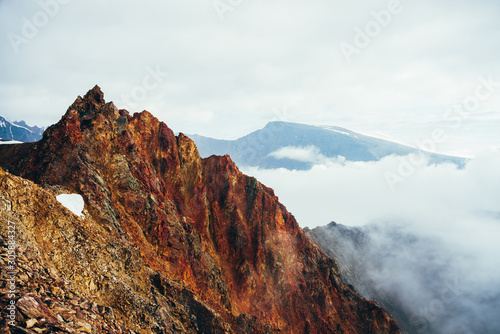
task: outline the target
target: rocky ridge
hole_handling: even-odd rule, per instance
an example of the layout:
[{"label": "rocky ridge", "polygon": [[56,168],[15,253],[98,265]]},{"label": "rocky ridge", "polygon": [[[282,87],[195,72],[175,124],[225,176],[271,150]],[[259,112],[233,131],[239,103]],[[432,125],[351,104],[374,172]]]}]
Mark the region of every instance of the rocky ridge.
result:
[{"label": "rocky ridge", "polygon": [[[146,111],[132,115],[106,102],[100,89],[96,86],[83,97],[78,97],[60,121],[46,130],[41,142],[0,146],[0,166],[13,175],[2,172],[0,216],[9,218],[18,226],[19,245],[32,245],[44,266],[51,267],[55,275],[72,286],[72,291],[99,305],[113,309],[116,322],[106,326],[146,333],[399,333],[396,323],[372,302],[366,301],[341,280],[337,264],[310,242],[293,217],[278,200],[273,191],[252,178],[242,174],[228,156],[217,156],[201,159],[193,142],[182,134],[177,136],[166,126]],[[63,192],[81,194],[85,201],[84,216],[78,217],[59,205],[53,196]],[[0,231],[6,235],[3,221]]]}]

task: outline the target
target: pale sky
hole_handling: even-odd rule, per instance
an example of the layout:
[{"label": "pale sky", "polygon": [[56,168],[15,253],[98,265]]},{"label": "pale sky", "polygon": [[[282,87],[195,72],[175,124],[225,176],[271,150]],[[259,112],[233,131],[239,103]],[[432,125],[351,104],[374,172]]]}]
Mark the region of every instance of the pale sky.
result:
[{"label": "pale sky", "polygon": [[[101,86],[107,99],[132,112],[148,109],[176,132],[193,133],[220,138],[236,138],[262,127],[271,120],[278,120],[339,126],[413,145],[430,138],[435,130],[444,130],[447,139],[435,147],[435,151],[470,156],[500,148],[500,4],[497,0],[461,1],[402,0],[386,1],[363,0],[352,2],[329,0],[298,1],[220,0],[103,1],[53,0],[28,1],[0,0],[0,113],[13,121],[23,119],[30,124],[45,126],[57,122],[76,97],[84,94],[96,84]],[[469,103],[469,110],[449,112],[453,106],[464,101]]]}]

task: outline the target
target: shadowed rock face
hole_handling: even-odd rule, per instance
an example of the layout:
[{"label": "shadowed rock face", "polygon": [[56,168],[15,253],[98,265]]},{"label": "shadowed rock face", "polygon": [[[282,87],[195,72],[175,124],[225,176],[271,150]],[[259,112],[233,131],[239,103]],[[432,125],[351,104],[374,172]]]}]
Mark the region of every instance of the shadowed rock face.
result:
[{"label": "shadowed rock face", "polygon": [[[24,186],[22,179],[9,175],[22,188],[18,194],[14,187],[1,190],[6,203],[15,203],[0,207],[13,220],[17,220],[23,241],[37,249],[58,275],[74,286],[76,291],[92,297],[100,305],[112,307],[117,318],[125,327],[146,332],[233,333],[399,333],[397,326],[375,303],[364,300],[342,281],[336,264],[309,241],[294,219],[270,189],[240,172],[228,156],[217,156],[201,159],[193,142],[182,134],[176,136],[169,128],[146,111],[132,115],[104,101],[102,91],[96,86],[82,98],[78,97],[59,122],[45,131],[43,139],[36,143],[0,146],[0,165],[11,173],[34,182]],[[51,198],[61,192],[79,193],[85,200],[85,217],[75,217]],[[26,201],[17,203],[16,196],[25,196]],[[47,199],[41,206],[40,196]]]}]

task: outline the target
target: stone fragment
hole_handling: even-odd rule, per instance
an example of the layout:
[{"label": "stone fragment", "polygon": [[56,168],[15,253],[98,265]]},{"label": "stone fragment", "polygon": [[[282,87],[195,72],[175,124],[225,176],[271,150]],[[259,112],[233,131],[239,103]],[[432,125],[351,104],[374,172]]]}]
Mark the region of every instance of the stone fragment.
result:
[{"label": "stone fragment", "polygon": [[47,322],[52,323],[57,323],[57,320],[52,312],[45,305],[38,297],[31,295],[25,295],[17,301],[16,306],[23,314],[30,318],[45,318]]},{"label": "stone fragment", "polygon": [[92,333],[92,326],[88,323],[84,321],[78,320],[75,323],[76,326],[78,331],[86,333]]},{"label": "stone fragment", "polygon": [[37,320],[32,318],[26,321],[26,326],[28,329],[34,326],[37,322]]}]

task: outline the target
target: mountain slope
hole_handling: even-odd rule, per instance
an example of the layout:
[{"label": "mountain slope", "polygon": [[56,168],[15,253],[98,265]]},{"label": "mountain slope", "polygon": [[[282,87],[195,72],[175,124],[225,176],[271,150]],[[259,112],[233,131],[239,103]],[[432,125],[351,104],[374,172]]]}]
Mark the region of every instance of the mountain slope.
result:
[{"label": "mountain slope", "polygon": [[496,283],[487,288],[477,286],[465,276],[469,275],[476,276],[478,273],[470,273],[468,268],[462,272],[463,266],[461,254],[438,238],[417,234],[404,226],[392,223],[381,223],[358,227],[351,227],[333,223],[305,231],[327,254],[336,259],[343,279],[350,284],[364,297],[375,301],[387,310],[397,321],[403,332],[408,333],[448,334],[461,333],[497,333],[500,323],[498,312],[500,308],[499,289]]},{"label": "mountain slope", "polygon": [[[302,124],[283,122],[270,122],[262,129],[236,140],[219,140],[197,135],[189,135],[195,142],[203,158],[214,154],[218,155],[229,154],[238,166],[254,166],[265,168],[307,169],[312,168],[313,161],[276,156],[273,152],[286,148],[313,149],[316,155],[320,154],[328,158],[344,157],[349,161],[376,161],[388,155],[407,155],[411,153],[417,154],[422,152],[416,149],[392,142],[359,134],[346,129],[330,126],[314,126]],[[427,153],[432,163],[452,162],[461,165],[465,163],[464,159],[431,153]]]},{"label": "mountain slope", "polygon": [[11,122],[4,117],[0,115],[0,139],[9,140],[14,140],[24,142],[34,142],[40,140],[42,136],[43,130],[42,128],[34,127],[29,127],[24,121],[18,122]]},{"label": "mountain slope", "polygon": [[[60,121],[46,130],[43,139],[36,143],[0,146],[0,165],[10,172],[44,186],[45,191],[77,193],[85,199],[85,218],[55,219],[48,210],[37,209],[44,203],[38,203],[33,212],[25,201],[18,204],[13,189],[6,187],[6,209],[19,226],[23,236],[36,245],[59,274],[77,287],[79,291],[93,297],[98,304],[112,307],[119,320],[129,328],[146,332],[225,333],[272,333],[278,330],[285,333],[399,333],[397,326],[376,304],[363,299],[341,280],[335,263],[310,242],[293,217],[278,200],[272,190],[240,172],[228,156],[201,159],[193,142],[182,134],[175,136],[169,128],[146,111],[132,115],[104,101],[103,94],[97,85],[82,98],[78,97]],[[30,219],[40,226],[34,230],[24,225]],[[37,203],[37,196],[27,196]]]},{"label": "mountain slope", "polygon": [[333,222],[326,226],[305,230],[309,237],[317,243],[324,250],[326,254],[336,259],[343,279],[346,283],[353,285],[356,290],[366,298],[373,300],[384,307],[398,322],[404,332],[412,332],[411,312],[400,304],[396,295],[378,286],[378,282],[371,275],[377,267],[381,265],[379,257],[383,255],[379,253],[374,253],[375,249],[370,233],[366,228],[350,227]]}]

